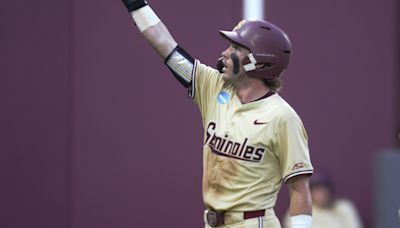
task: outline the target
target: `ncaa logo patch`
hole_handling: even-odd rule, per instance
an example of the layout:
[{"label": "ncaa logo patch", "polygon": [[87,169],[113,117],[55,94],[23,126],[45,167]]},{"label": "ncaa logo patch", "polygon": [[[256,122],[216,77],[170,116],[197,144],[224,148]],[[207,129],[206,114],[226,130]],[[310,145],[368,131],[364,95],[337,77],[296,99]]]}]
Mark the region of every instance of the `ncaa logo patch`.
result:
[{"label": "ncaa logo patch", "polygon": [[229,94],[225,91],[221,91],[223,92],[220,92],[217,98],[218,103],[220,104],[224,104],[228,103],[230,98]]}]

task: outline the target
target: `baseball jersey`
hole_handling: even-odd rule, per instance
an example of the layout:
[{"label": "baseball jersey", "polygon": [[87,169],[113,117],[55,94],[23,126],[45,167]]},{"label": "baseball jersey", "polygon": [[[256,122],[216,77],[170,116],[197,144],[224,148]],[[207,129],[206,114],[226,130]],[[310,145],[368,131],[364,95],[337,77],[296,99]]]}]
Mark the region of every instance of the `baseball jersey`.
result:
[{"label": "baseball jersey", "polygon": [[190,94],[200,109],[204,131],[203,158],[203,197],[206,207],[212,209],[220,211],[250,211],[270,208],[274,206],[282,183],[291,177],[302,174],[309,174],[314,171],[310,160],[306,133],[301,120],[294,110],[277,94],[250,103],[242,104],[238,98],[233,87],[224,81],[220,73],[216,70],[203,64],[196,59],[195,63]]}]

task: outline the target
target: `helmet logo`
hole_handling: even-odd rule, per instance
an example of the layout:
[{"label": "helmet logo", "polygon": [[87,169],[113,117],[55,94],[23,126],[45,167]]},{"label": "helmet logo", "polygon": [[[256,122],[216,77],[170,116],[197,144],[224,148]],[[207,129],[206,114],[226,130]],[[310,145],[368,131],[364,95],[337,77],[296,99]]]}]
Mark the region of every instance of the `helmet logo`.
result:
[{"label": "helmet logo", "polygon": [[233,31],[236,31],[240,29],[247,21],[246,20],[242,20],[234,27]]}]

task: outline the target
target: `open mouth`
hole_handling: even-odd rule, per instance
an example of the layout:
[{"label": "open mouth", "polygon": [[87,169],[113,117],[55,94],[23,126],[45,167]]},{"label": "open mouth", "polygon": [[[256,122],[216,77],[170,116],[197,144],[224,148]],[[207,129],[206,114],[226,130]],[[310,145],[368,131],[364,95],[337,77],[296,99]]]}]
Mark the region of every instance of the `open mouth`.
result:
[{"label": "open mouth", "polygon": [[226,71],[226,66],[224,62],[224,58],[222,57],[218,59],[217,64],[217,68],[220,73],[224,73],[225,69]]},{"label": "open mouth", "polygon": [[222,59],[222,67],[221,71],[225,73],[227,70],[226,60],[224,59]]},{"label": "open mouth", "polygon": [[222,71],[225,72],[226,70],[226,65],[224,61],[222,61],[223,66]]}]

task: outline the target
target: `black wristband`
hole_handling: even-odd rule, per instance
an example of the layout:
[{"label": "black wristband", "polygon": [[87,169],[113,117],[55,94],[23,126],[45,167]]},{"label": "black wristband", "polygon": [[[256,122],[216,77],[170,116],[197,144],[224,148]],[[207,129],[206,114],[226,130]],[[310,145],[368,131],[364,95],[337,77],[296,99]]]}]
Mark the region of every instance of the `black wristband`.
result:
[{"label": "black wristband", "polygon": [[127,7],[129,13],[130,12],[131,12],[141,8],[147,5],[147,4],[146,0],[122,0],[126,7]]}]

